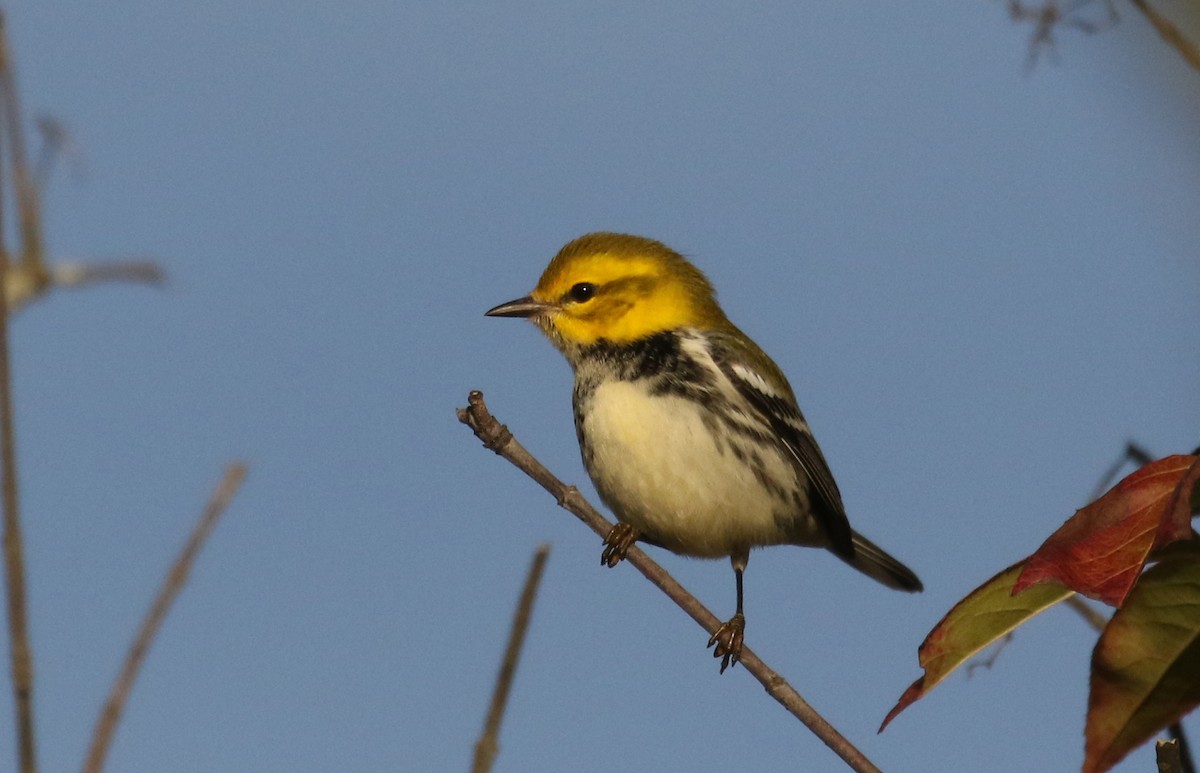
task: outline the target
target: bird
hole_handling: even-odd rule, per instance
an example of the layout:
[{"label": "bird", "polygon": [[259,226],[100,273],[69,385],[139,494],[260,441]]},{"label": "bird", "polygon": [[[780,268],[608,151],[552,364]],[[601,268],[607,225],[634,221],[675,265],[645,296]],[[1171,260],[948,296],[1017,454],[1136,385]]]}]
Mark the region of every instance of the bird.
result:
[{"label": "bird", "polygon": [[618,519],[602,544],[601,564],[615,567],[638,540],[684,556],[730,560],[736,581],[736,612],[708,640],[722,672],[740,660],[744,643],[743,578],[752,548],[787,545],[824,548],[854,568],[890,588],[910,592],[924,590],[916,573],[850,527],[839,489],[785,376],[772,359],[725,316],[709,278],[686,258],[660,241],[629,234],[596,231],[572,240],[552,258],[531,294],[488,309],[487,317],[527,318],[540,329],[574,369],[573,416],[583,464],[599,496]]}]

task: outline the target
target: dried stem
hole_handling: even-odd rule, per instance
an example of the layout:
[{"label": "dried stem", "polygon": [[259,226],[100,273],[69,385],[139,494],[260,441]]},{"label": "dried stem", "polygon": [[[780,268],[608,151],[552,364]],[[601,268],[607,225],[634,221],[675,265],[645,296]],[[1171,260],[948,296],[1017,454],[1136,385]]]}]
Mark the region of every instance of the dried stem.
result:
[{"label": "dried stem", "polygon": [[161,268],[153,261],[133,259],[106,263],[59,263],[47,265],[39,263],[30,268],[25,264],[14,264],[5,276],[3,290],[6,295],[10,314],[15,314],[31,303],[43,297],[52,289],[80,287],[109,282],[133,283],[160,286],[165,283],[165,276]]},{"label": "dried stem", "polygon": [[1196,766],[1192,756],[1190,747],[1181,721],[1177,721],[1168,728],[1168,734],[1171,742],[1174,746],[1179,760],[1179,773],[1196,773]]},{"label": "dried stem", "polygon": [[[575,487],[564,484],[516,441],[511,432],[490,414],[480,391],[472,391],[468,397],[468,406],[458,410],[458,419],[470,427],[485,446],[504,458],[533,479],[553,496],[561,506],[576,516],[597,534],[604,538],[613,526],[583,498]],[[761,683],[768,693],[807,727],[852,769],[861,773],[878,772],[878,768],[806,702],[784,678],[770,668],[748,648],[743,648],[740,663]],[[693,596],[644,552],[635,545],[628,551],[626,559],[711,635],[722,623]]]},{"label": "dried stem", "polygon": [[[0,457],[3,497],[3,547],[6,583],[12,680],[14,693],[19,769],[24,773],[33,773],[37,770],[33,704],[33,659],[29,637],[23,542],[20,524],[10,365],[8,339],[7,306],[0,292]],[[8,269],[8,251],[0,244],[0,274]]]},{"label": "dried stem", "polygon": [[140,283],[157,285],[163,283],[163,272],[154,262],[140,260],[128,260],[106,265],[68,264],[50,267],[45,260],[41,215],[41,193],[39,183],[31,172],[26,157],[22,117],[12,61],[4,32],[4,15],[0,12],[0,108],[2,115],[0,127],[3,131],[11,164],[11,180],[16,202],[20,241],[17,257],[3,274],[3,290],[7,297],[7,313],[11,314],[57,287],[78,286],[111,281]]},{"label": "dried stem", "polygon": [[1177,27],[1151,7],[1145,0],[1130,0],[1131,4],[1143,14],[1166,42],[1177,50],[1184,60],[1194,68],[1200,71],[1200,49],[1183,35]]},{"label": "dried stem", "polygon": [[0,99],[3,103],[5,124],[4,129],[7,136],[10,155],[12,180],[15,193],[21,244],[20,262],[25,271],[43,267],[43,245],[39,195],[30,173],[26,159],[22,118],[12,61],[8,48],[4,17],[0,14]]},{"label": "dried stem", "polygon": [[82,769],[86,773],[99,773],[103,768],[106,756],[130,692],[151,645],[171,606],[186,582],[194,561],[246,475],[246,467],[239,462],[229,465],[184,546],[169,570],[139,629],[95,726],[88,754]]},{"label": "dried stem", "polygon": [[1178,742],[1172,741],[1160,741],[1156,742],[1156,766],[1158,773],[1183,773],[1183,769]]},{"label": "dried stem", "polygon": [[[33,659],[29,636],[24,549],[20,525],[12,391],[9,348],[7,303],[0,292],[0,467],[3,495],[3,548],[6,584],[12,682],[14,694],[18,765],[21,773],[33,773],[37,770],[33,699]],[[0,142],[0,157],[6,144],[16,168],[20,165],[19,136],[13,136],[12,125],[19,122],[2,12],[0,12],[0,111],[8,131],[0,130],[7,143]],[[11,262],[2,231],[0,231],[0,278],[8,276]],[[25,209],[19,200],[23,226]],[[3,207],[0,207],[0,225],[4,219]],[[16,186],[21,197],[19,179]]]},{"label": "dried stem", "polygon": [[499,750],[498,737],[511,686],[516,672],[542,574],[550,551],[549,544],[543,544],[535,551],[513,620],[503,659],[482,733],[475,746],[472,773],[489,773]]},{"label": "dried stem", "polygon": [[1063,601],[1076,612],[1097,632],[1103,632],[1109,620],[1085,601],[1077,594],[1072,594]]}]

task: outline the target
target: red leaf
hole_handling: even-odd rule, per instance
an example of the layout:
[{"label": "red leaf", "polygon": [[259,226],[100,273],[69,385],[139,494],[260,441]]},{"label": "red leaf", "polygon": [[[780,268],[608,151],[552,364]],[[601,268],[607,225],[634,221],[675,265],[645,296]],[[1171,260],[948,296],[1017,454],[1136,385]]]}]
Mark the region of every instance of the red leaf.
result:
[{"label": "red leaf", "polygon": [[1164,545],[1174,541],[1188,539],[1192,533],[1191,518],[1200,513],[1200,456],[1196,456],[1193,463],[1180,480],[1169,503],[1156,540],[1156,546]]},{"label": "red leaf", "polygon": [[[1192,477],[1189,468],[1197,467],[1197,456],[1174,455],[1148,464],[1128,476],[1101,497],[1069,518],[1028,560],[1013,590],[1014,595],[1035,584],[1055,580],[1080,593],[1113,606],[1119,606],[1140,574],[1148,556],[1153,549],[1191,534],[1190,522],[1181,523],[1172,511],[1182,479]],[[1183,501],[1190,500],[1190,487]]]}]

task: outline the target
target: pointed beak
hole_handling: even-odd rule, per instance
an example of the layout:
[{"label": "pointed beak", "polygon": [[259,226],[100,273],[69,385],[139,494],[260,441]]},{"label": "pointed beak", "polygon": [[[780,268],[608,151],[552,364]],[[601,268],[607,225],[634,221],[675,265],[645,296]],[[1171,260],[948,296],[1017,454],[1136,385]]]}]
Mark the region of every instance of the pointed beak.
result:
[{"label": "pointed beak", "polygon": [[486,316],[527,318],[538,314],[549,309],[549,304],[534,300],[530,295],[498,305],[484,313]]}]

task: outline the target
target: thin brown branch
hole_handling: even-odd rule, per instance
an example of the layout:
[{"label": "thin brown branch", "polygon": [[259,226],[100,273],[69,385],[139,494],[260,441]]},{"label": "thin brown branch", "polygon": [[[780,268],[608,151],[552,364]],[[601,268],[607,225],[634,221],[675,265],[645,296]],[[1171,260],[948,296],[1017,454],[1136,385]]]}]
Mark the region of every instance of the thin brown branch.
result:
[{"label": "thin brown branch", "polygon": [[21,243],[20,263],[25,270],[33,271],[43,266],[43,245],[39,195],[29,171],[25,150],[23,126],[12,58],[9,52],[3,14],[0,16],[0,99],[4,104],[5,131],[7,135],[13,186],[15,192]]},{"label": "thin brown branch", "polygon": [[[7,318],[7,309],[0,292],[0,450],[3,484],[3,547],[6,583],[12,681],[14,693],[19,769],[24,773],[32,773],[37,770],[33,704],[33,659],[29,636],[23,538],[20,524],[15,441]],[[0,245],[0,273],[8,269],[8,251]]]},{"label": "thin brown branch", "polygon": [[82,154],[76,146],[68,128],[54,116],[48,115],[35,116],[35,124],[41,139],[41,148],[34,166],[33,181],[40,200],[49,184],[50,175],[56,162],[60,160],[65,161],[72,176],[81,176],[84,168]]},{"label": "thin brown branch", "polygon": [[1180,765],[1180,773],[1196,773],[1196,767],[1186,735],[1181,721],[1177,721],[1168,728],[1168,735],[1171,741],[1175,745]]},{"label": "thin brown branch", "polygon": [[246,467],[239,462],[229,465],[182,549],[166,575],[151,606],[142,622],[95,726],[88,754],[82,769],[87,773],[99,773],[103,768],[106,756],[133,685],[153,641],[175,599],[185,584],[196,558],[219,519],[228,506],[246,475]]},{"label": "thin brown branch", "polygon": [[1194,68],[1200,71],[1200,49],[1191,41],[1172,23],[1161,15],[1144,0],[1130,0],[1131,4],[1143,14],[1166,42],[1177,50],[1184,60]]},{"label": "thin brown branch", "polygon": [[1063,601],[1077,613],[1097,632],[1103,632],[1108,623],[1108,619],[1089,604],[1077,594],[1072,594]]},{"label": "thin brown branch", "polygon": [[[0,292],[0,461],[3,495],[3,548],[7,594],[6,599],[9,626],[10,662],[14,695],[18,766],[21,773],[33,773],[37,770],[33,696],[33,658],[29,635],[24,548],[20,525],[12,386],[10,364],[7,303]],[[12,69],[6,41],[3,12],[0,12],[0,111],[9,126],[19,121],[12,81]],[[6,276],[10,266],[9,252],[0,231],[0,277]],[[18,154],[16,146],[18,141],[9,130],[1,133],[8,143],[0,142],[0,157],[6,144],[14,159]],[[5,219],[0,206],[0,224]]]},{"label": "thin brown branch", "polygon": [[160,286],[166,281],[162,270],[156,263],[146,260],[125,260],[111,263],[60,263],[38,266],[31,271],[22,264],[13,265],[4,278],[4,289],[10,313],[14,314],[30,303],[42,297],[54,289],[81,287],[99,283],[114,282],[133,283]]},{"label": "thin brown branch", "polygon": [[[480,391],[472,391],[468,397],[468,407],[457,410],[459,420],[468,425],[485,446],[504,458],[530,477],[554,497],[558,504],[576,516],[601,537],[606,536],[613,526],[585,500],[574,486],[568,486],[559,480],[515,439],[510,431],[490,414]],[[743,648],[740,662],[763,686],[771,697],[780,703],[838,755],[852,769],[861,773],[878,772],[878,768],[805,701],[785,679],[770,668],[748,648]],[[720,627],[721,622],[692,595],[636,545],[629,549],[626,559],[711,635]]]},{"label": "thin brown branch", "polygon": [[1034,30],[1030,40],[1026,71],[1031,72],[1036,65],[1042,50],[1046,51],[1052,58],[1057,59],[1055,30],[1061,28],[1072,28],[1088,34],[1095,34],[1114,25],[1118,18],[1111,0],[1104,0],[1103,4],[1108,18],[1087,18],[1081,13],[1085,7],[1092,4],[1092,0],[1046,0],[1041,4],[1026,4],[1020,0],[1007,0],[1010,18],[1017,22],[1027,22],[1033,25]]},{"label": "thin brown branch", "polygon": [[31,172],[26,157],[23,123],[13,65],[6,39],[3,14],[0,12],[0,111],[3,115],[2,127],[11,164],[11,180],[16,202],[20,241],[17,260],[5,271],[3,290],[7,297],[8,313],[12,313],[56,287],[80,286],[100,282],[114,281],[161,284],[163,277],[161,269],[150,261],[127,261],[111,264],[67,264],[50,267],[45,259],[41,217],[41,194],[39,184]]},{"label": "thin brown branch", "polygon": [[976,658],[966,665],[965,673],[968,678],[972,677],[975,671],[980,669],[987,670],[991,670],[1004,650],[1015,640],[1015,632],[1011,631],[990,647],[990,652],[986,657],[981,656]]},{"label": "thin brown branch", "polygon": [[1118,458],[1099,480],[1091,496],[1092,501],[1097,499],[1107,492],[1115,479],[1125,465],[1131,463],[1138,467],[1148,464],[1154,459],[1150,453],[1134,441],[1130,440],[1126,444]]},{"label": "thin brown branch", "polygon": [[124,260],[119,262],[86,264],[80,263],[61,263],[48,267],[51,285],[59,287],[76,287],[96,283],[113,281],[157,285],[162,285],[165,281],[165,276],[161,268],[154,262],[147,260]]},{"label": "thin brown branch", "polygon": [[1156,744],[1156,766],[1158,773],[1183,773],[1183,769],[1178,742],[1171,740],[1167,741],[1159,740]]},{"label": "thin brown branch", "polygon": [[483,731],[475,746],[472,773],[489,773],[499,750],[498,737],[509,694],[519,661],[538,588],[550,550],[549,544],[543,544],[535,551],[513,620],[501,667],[496,682]]}]

